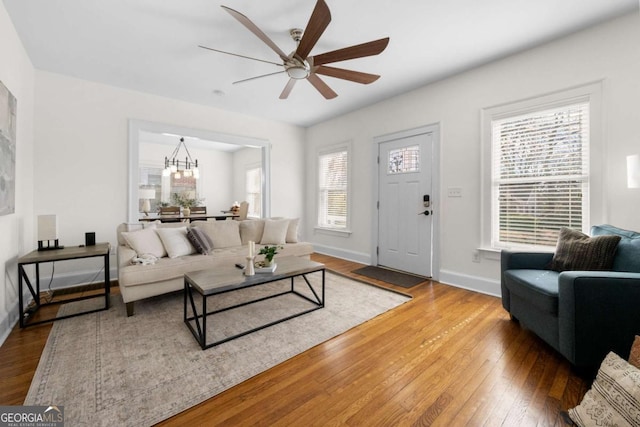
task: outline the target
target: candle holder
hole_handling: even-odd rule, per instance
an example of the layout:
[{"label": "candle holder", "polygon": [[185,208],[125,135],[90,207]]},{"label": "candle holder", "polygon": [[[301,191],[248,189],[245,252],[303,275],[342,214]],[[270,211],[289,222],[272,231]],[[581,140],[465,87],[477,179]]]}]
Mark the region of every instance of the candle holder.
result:
[{"label": "candle holder", "polygon": [[244,272],[245,277],[246,276],[251,276],[255,275],[255,268],[254,264],[255,256],[247,256],[246,259],[246,264]]}]

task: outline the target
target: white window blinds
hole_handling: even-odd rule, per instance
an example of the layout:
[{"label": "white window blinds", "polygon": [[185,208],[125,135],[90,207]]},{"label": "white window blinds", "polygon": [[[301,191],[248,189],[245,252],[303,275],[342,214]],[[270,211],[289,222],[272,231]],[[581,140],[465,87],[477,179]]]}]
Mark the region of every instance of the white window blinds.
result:
[{"label": "white window blinds", "polygon": [[559,228],[564,226],[583,230],[588,221],[589,167],[589,102],[584,102],[492,121],[492,245],[499,247],[518,245],[555,246]]},{"label": "white window blinds", "polygon": [[246,170],[246,200],[248,203],[248,208],[247,217],[253,217],[260,218],[261,214],[262,196],[261,197],[262,179],[262,171],[260,167],[252,168]]},{"label": "white window blinds", "polygon": [[346,149],[329,153],[323,153],[319,155],[319,175],[318,226],[324,228],[347,229],[347,212],[348,208],[347,203],[348,173],[348,152]]}]

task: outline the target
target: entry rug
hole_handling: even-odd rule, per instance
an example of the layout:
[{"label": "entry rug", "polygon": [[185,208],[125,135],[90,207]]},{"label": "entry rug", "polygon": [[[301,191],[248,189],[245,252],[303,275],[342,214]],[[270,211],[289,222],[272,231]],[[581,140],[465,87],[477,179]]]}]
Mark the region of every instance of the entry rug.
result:
[{"label": "entry rug", "polygon": [[[55,321],[24,405],[64,405],[65,426],[139,426],[152,425],[181,412],[288,359],[410,300],[407,296],[326,272],[326,307],[203,351],[183,321],[183,294],[175,293],[136,302],[136,314],[128,318],[120,296],[113,296],[110,310]],[[270,308],[263,306],[245,316],[253,320],[270,312]],[[267,291],[267,287],[289,286],[287,281],[250,288],[259,294]],[[239,298],[252,298],[249,294],[232,293],[226,294],[229,299],[222,303],[231,305]],[[307,276],[315,289],[319,289],[320,274]],[[231,310],[217,315],[216,325],[224,321],[224,314],[235,312]],[[271,299],[275,305],[282,304],[279,297]]]},{"label": "entry rug", "polygon": [[404,273],[376,266],[368,266],[352,271],[354,273],[403,287],[408,288],[412,287],[427,280],[427,278]]}]

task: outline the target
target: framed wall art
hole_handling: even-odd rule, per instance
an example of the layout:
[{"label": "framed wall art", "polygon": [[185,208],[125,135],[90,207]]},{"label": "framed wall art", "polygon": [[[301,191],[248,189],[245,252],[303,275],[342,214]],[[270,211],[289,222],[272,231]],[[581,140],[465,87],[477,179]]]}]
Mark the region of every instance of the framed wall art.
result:
[{"label": "framed wall art", "polygon": [[0,80],[0,216],[15,213],[15,173],[16,151],[16,117],[17,103],[16,99],[4,84]]}]

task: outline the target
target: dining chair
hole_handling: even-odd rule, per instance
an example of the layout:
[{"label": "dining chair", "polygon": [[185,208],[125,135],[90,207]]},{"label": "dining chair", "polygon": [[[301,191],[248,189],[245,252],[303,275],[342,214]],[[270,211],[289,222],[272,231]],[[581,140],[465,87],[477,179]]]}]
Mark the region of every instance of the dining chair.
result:
[{"label": "dining chair", "polygon": [[238,217],[234,218],[235,219],[240,221],[241,220],[246,220],[247,218],[249,203],[245,201],[244,201],[240,203],[240,206],[238,212]]},{"label": "dining chair", "polygon": [[180,207],[178,206],[170,206],[166,207],[160,207],[160,215],[180,215]]},{"label": "dining chair", "polygon": [[207,210],[206,206],[198,206],[190,208],[191,212],[191,215],[205,215],[207,214]]}]

